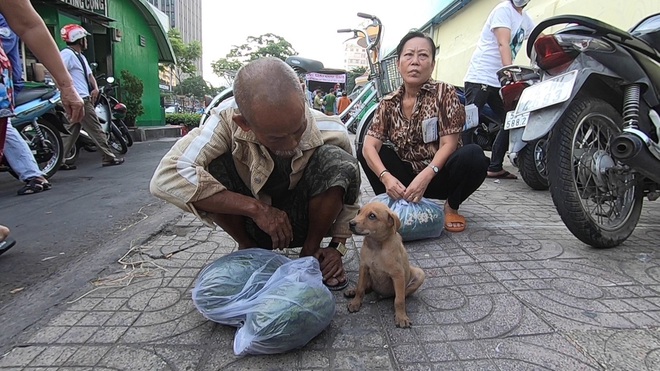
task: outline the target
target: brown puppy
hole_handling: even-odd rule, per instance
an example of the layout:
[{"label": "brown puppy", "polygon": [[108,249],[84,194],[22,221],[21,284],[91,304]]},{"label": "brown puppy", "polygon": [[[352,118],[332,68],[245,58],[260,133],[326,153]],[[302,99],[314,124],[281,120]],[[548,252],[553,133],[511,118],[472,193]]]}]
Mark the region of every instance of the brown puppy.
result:
[{"label": "brown puppy", "polygon": [[417,290],[425,280],[425,274],[420,268],[411,266],[401,236],[397,231],[400,227],[401,223],[397,215],[384,204],[379,202],[371,202],[362,207],[357,216],[349,222],[350,229],[356,234],[365,236],[361,250],[358,282],[356,288],[345,292],[345,297],[354,297],[348,304],[349,313],[359,311],[365,294],[373,290],[383,297],[394,297],[396,327],[411,327],[411,322],[406,312],[405,298]]}]

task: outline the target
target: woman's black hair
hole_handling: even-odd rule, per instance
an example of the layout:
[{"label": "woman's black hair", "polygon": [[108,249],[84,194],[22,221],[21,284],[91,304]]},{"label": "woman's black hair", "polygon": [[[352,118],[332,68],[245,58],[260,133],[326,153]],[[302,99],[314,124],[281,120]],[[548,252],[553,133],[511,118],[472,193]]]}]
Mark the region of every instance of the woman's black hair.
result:
[{"label": "woman's black hair", "polygon": [[432,56],[432,60],[435,60],[436,52],[436,47],[434,42],[432,38],[428,35],[420,31],[416,30],[411,30],[401,39],[396,49],[397,55],[400,57],[403,51],[404,45],[410,40],[414,38],[424,38],[430,43],[431,47]]}]

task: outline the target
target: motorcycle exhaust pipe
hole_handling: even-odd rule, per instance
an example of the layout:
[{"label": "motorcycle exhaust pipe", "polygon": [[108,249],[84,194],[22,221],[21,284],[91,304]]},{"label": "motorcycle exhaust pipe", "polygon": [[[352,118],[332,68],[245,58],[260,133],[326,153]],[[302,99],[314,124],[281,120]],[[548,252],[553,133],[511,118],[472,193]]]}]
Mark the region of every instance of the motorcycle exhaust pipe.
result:
[{"label": "motorcycle exhaust pipe", "polygon": [[[645,176],[657,183],[660,183],[660,161],[654,156],[643,138],[638,134],[628,131],[626,131],[615,137],[611,144],[611,151],[614,158],[629,166],[633,169],[638,171]],[[641,134],[645,136],[642,132]]]}]

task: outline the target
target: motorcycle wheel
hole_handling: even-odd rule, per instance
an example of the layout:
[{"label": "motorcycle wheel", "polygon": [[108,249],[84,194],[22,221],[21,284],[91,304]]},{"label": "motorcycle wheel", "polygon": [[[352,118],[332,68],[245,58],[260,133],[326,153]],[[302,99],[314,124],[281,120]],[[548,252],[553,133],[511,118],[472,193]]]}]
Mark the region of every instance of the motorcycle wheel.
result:
[{"label": "motorcycle wheel", "polygon": [[81,147],[82,146],[77,143],[75,143],[72,147],[68,154],[65,157],[63,163],[69,165],[74,165],[80,155]]},{"label": "motorcycle wheel", "polygon": [[633,231],[639,219],[643,201],[641,188],[635,174],[616,165],[608,150],[615,135],[621,131],[618,125],[622,122],[621,116],[611,105],[600,99],[585,97],[574,100],[569,106],[562,119],[554,127],[549,143],[549,152],[554,154],[548,157],[548,169],[552,199],[562,220],[573,235],[586,244],[599,248],[615,247],[627,239]]},{"label": "motorcycle wheel", "polygon": [[474,143],[478,145],[485,151],[492,151],[492,148],[497,132],[493,133],[489,133],[484,130],[479,126],[462,132],[461,135],[462,144],[465,145]]},{"label": "motorcycle wheel", "polygon": [[545,137],[529,142],[525,146],[519,153],[518,160],[520,173],[525,183],[531,188],[535,190],[547,190],[549,187],[547,168],[547,152],[548,138],[547,135]]},{"label": "motorcycle wheel", "polygon": [[[38,166],[45,175],[46,179],[52,177],[57,171],[64,160],[64,147],[61,137],[57,128],[44,117],[37,118],[37,124],[44,138],[44,142],[40,141],[35,130],[31,124],[27,124],[18,128],[19,133],[27,143],[33,153]],[[18,179],[20,178],[12,169],[8,169],[11,175]]]},{"label": "motorcycle wheel", "polygon": [[126,143],[127,147],[130,147],[134,144],[133,139],[128,128],[124,122],[124,121],[120,119],[115,121],[115,123],[121,132],[123,138]]},{"label": "motorcycle wheel", "polygon": [[108,144],[111,149],[115,152],[119,154],[123,154],[127,153],[128,149],[127,144],[124,140],[122,135],[120,131],[114,123],[115,122],[110,122],[110,132],[108,136]]}]

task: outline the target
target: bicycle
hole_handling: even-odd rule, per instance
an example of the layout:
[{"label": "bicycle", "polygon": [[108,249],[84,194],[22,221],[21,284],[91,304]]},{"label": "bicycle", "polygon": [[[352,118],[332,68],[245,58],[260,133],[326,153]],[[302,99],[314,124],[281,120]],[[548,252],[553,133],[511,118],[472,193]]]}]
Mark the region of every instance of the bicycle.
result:
[{"label": "bicycle", "polygon": [[[346,40],[358,39],[358,44],[366,48],[369,70],[368,81],[357,96],[351,103],[339,116],[350,132],[356,134],[355,143],[356,150],[360,151],[362,143],[379,103],[383,97],[397,89],[402,85],[403,81],[397,69],[397,56],[395,55],[380,60],[380,52],[383,27],[382,23],[378,17],[364,13],[356,13],[359,18],[369,19],[371,23],[362,29],[338,29],[337,33],[353,33],[353,37]],[[375,36],[371,36],[369,30],[376,30]]]}]

